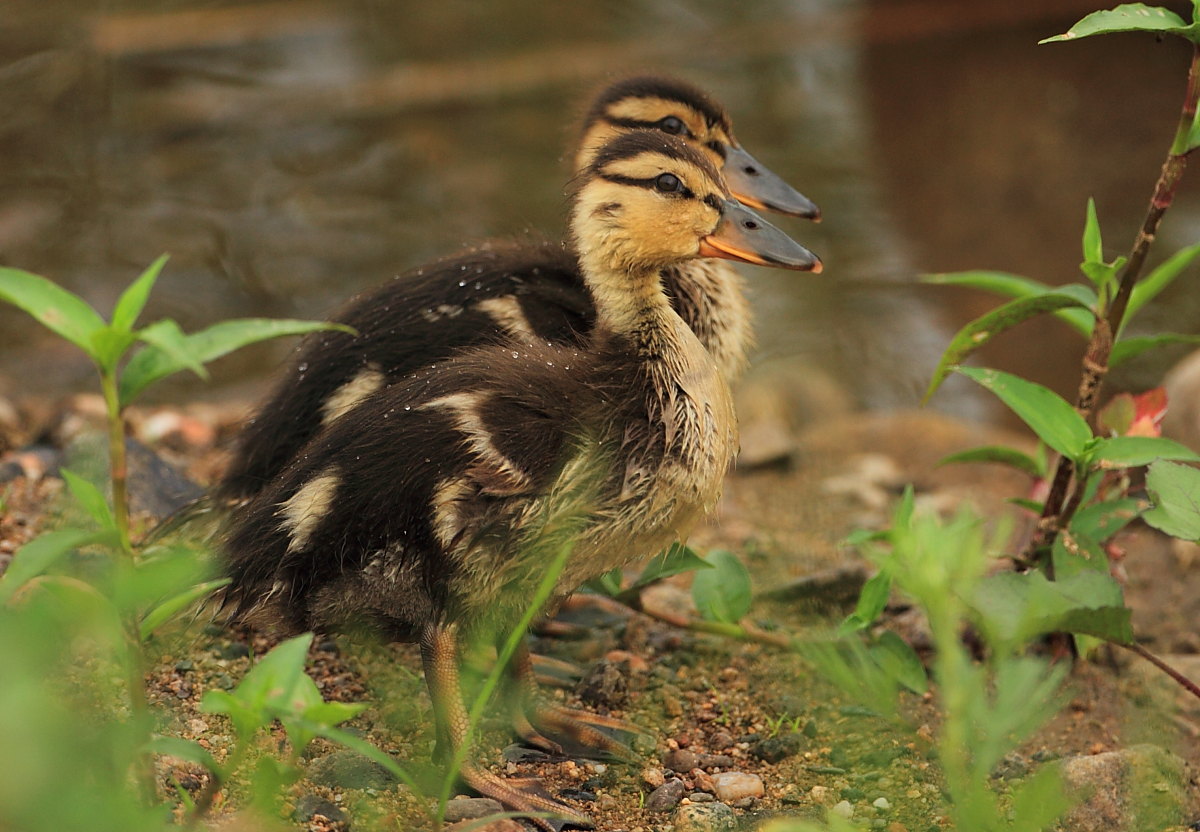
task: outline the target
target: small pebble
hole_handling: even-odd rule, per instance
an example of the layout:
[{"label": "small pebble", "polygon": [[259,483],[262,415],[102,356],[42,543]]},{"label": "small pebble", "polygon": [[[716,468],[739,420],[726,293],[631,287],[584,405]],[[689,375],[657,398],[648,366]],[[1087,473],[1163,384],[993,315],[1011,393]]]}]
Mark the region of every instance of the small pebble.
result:
[{"label": "small pebble", "polygon": [[674,832],[725,832],[736,828],[736,818],[731,808],[721,803],[709,803],[681,806],[674,815]]},{"label": "small pebble", "polygon": [[679,804],[683,796],[685,789],[683,781],[678,778],[672,778],[656,789],[647,797],[644,807],[647,811],[662,812],[669,811]]},{"label": "small pebble", "polygon": [[649,767],[641,771],[641,781],[652,789],[656,789],[664,784],[665,780],[664,774],[660,769]]},{"label": "small pebble", "polygon": [[446,822],[451,823],[466,820],[473,820],[504,811],[503,806],[497,801],[490,798],[464,798],[449,800],[446,805],[445,818]]},{"label": "small pebble", "polygon": [[879,810],[886,811],[893,807],[886,797],[880,797],[873,801],[872,805]]},{"label": "small pebble", "polygon": [[749,797],[761,797],[764,793],[764,786],[760,777],[756,775],[738,771],[718,773],[712,776],[713,792],[720,801],[730,803]]},{"label": "small pebble", "polygon": [[851,803],[846,800],[842,800],[833,806],[830,810],[833,813],[847,819],[851,818],[854,813],[854,809]]},{"label": "small pebble", "polygon": [[706,803],[713,802],[715,799],[714,795],[706,792],[701,792],[697,791],[688,795],[688,800],[692,803]]},{"label": "small pebble", "polygon": [[756,798],[752,797],[746,797],[731,803],[732,807],[740,809],[750,809],[756,804]]},{"label": "small pebble", "polygon": [[691,751],[684,749],[679,749],[668,752],[663,759],[663,765],[667,768],[677,772],[688,772],[697,767],[699,763],[697,754]]},{"label": "small pebble", "polygon": [[715,751],[722,751],[731,747],[734,742],[734,738],[728,731],[722,730],[718,730],[711,735],[709,739],[709,747]]}]

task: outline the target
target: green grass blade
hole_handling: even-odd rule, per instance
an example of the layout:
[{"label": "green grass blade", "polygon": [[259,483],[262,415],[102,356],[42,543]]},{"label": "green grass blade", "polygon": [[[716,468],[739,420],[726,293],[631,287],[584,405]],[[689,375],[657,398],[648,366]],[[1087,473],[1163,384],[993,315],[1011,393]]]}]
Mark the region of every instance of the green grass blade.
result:
[{"label": "green grass blade", "polygon": [[955,371],[970,378],[995,394],[1027,424],[1043,442],[1068,458],[1078,460],[1083,454],[1087,444],[1092,438],[1092,432],[1087,423],[1068,402],[1049,389],[1007,373],[990,369],[959,367]]},{"label": "green grass blade", "polygon": [[95,357],[92,341],[93,335],[106,327],[106,323],[96,311],[83,299],[45,278],[16,269],[0,268],[0,299],[22,309],[40,323],[85,351],[90,356]]},{"label": "green grass blade", "polygon": [[967,357],[990,341],[993,337],[1037,315],[1069,307],[1088,309],[1095,301],[1095,296],[1090,289],[1081,285],[1073,285],[1035,295],[1018,298],[974,320],[959,330],[943,354],[921,402],[927,402],[956,365],[961,364]]},{"label": "green grass blade", "polygon": [[131,332],[148,299],[150,293],[169,255],[163,254],[150,265],[120,296],[114,308],[111,325],[115,329],[121,332]]}]

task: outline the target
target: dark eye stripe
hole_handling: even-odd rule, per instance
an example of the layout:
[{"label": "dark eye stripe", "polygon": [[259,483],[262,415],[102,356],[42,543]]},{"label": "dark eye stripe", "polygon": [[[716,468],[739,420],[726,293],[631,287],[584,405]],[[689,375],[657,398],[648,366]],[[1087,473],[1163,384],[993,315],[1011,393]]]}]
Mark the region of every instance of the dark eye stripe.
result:
[{"label": "dark eye stripe", "polygon": [[[646,121],[627,118],[621,118],[604,115],[603,120],[607,123],[613,126],[629,129],[650,129],[661,131],[660,120],[652,121]],[[694,136],[689,129],[684,125],[682,131],[676,135],[691,137]]]},{"label": "dark eye stripe", "polygon": [[726,157],[727,147],[724,142],[714,140],[707,143],[707,147],[716,153],[724,160]]},{"label": "dark eye stripe", "polygon": [[710,193],[703,198],[703,202],[718,211],[722,211],[722,202],[720,198],[714,194]]},{"label": "dark eye stripe", "polygon": [[[657,177],[643,179],[610,173],[601,172],[599,176],[608,181],[618,184],[644,188],[657,191]],[[672,193],[688,199],[697,199],[696,194],[684,184],[681,189]],[[703,200],[711,205],[708,201],[710,195]]]}]

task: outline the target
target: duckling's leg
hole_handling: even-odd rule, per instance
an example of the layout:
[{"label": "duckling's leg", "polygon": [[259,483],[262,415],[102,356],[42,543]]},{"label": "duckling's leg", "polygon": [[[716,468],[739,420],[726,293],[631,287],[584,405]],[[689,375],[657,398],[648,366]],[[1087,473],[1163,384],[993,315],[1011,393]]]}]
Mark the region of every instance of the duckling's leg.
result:
[{"label": "duckling's leg", "polygon": [[[627,722],[574,709],[548,705],[541,701],[529,649],[523,642],[513,656],[508,668],[514,691],[512,718],[514,728],[519,737],[529,745],[552,754],[566,753],[581,756],[596,756],[596,752],[624,760],[633,760],[637,757],[620,737],[632,739],[642,732],[635,726]],[[557,742],[547,737],[543,732],[555,735],[565,742]]]},{"label": "duckling's leg", "polygon": [[[429,624],[424,631],[421,645],[426,681],[432,702],[439,740],[448,742],[447,750],[452,753],[468,740],[469,720],[467,711],[463,703],[459,681],[459,647],[456,626]],[[547,832],[559,832],[567,825],[590,829],[594,824],[572,807],[555,799],[541,789],[536,780],[506,781],[466,761],[459,770],[459,778],[469,787],[482,795],[496,800],[512,811],[552,813],[565,819],[528,818],[531,822]]]}]

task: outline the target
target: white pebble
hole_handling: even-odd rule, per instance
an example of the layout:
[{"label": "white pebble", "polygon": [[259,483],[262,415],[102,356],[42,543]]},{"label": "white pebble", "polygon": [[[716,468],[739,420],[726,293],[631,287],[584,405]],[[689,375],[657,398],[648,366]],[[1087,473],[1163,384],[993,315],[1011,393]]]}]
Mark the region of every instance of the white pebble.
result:
[{"label": "white pebble", "polygon": [[891,809],[892,807],[890,803],[886,797],[879,797],[871,804],[877,809],[886,811]]},{"label": "white pebble", "polygon": [[851,803],[847,800],[843,800],[831,807],[830,812],[831,812],[847,819],[851,818],[854,813],[854,809]]}]

